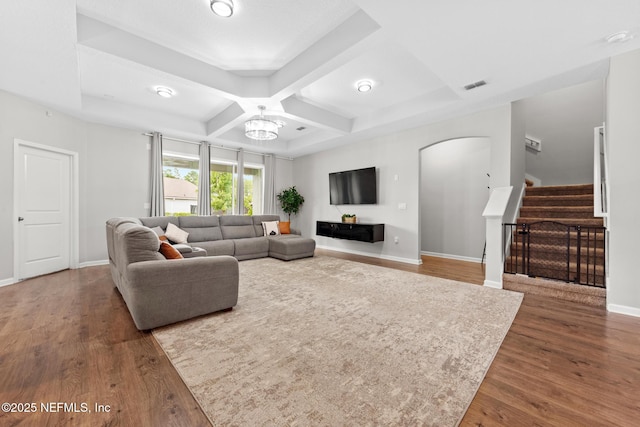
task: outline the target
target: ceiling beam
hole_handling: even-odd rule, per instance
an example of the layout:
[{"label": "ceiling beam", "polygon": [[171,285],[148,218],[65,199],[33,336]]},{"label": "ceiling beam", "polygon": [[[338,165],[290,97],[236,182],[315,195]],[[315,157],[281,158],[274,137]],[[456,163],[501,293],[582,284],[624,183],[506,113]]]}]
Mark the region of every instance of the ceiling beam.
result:
[{"label": "ceiling beam", "polygon": [[293,96],[291,96],[281,101],[285,111],[284,117],[288,116],[294,119],[305,123],[311,125],[326,129],[341,132],[342,134],[351,132],[352,126],[352,120],[337,114],[303,101]]},{"label": "ceiling beam", "polygon": [[216,91],[218,95],[236,101],[242,97],[269,97],[269,82],[268,77],[243,77],[167,48],[84,15],[78,14],[78,43],[127,60],[136,63],[204,85]]},{"label": "ceiling beam", "polygon": [[215,137],[220,135],[228,131],[246,118],[247,114],[239,104],[234,102],[234,103],[208,121],[206,125],[207,135]]},{"label": "ceiling beam", "polygon": [[369,43],[362,43],[379,30],[380,26],[362,11],[358,11],[344,22],[276,72],[270,78],[270,86],[271,96],[281,99],[291,96],[307,85],[334,70],[341,65],[351,60],[361,52],[365,50]]}]

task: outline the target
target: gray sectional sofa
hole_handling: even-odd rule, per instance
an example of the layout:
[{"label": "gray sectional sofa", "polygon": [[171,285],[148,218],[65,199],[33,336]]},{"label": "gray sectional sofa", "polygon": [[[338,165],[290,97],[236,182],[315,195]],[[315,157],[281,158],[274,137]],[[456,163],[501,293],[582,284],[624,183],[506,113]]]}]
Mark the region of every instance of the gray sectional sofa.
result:
[{"label": "gray sectional sofa", "polygon": [[272,236],[264,236],[262,222],[279,221],[279,215],[257,215],[251,216],[229,215],[216,216],[153,217],[139,218],[140,223],[150,228],[160,227],[165,230],[170,222],[188,233],[188,245],[204,249],[208,256],[227,255],[232,256],[239,260],[259,258],[268,256],[287,261],[295,259],[314,256],[315,241],[309,238],[304,238],[297,234],[291,234]]},{"label": "gray sectional sofa", "polygon": [[[117,288],[123,297],[138,329],[146,330],[233,307],[237,303],[239,278],[238,261],[269,256],[286,261],[315,255],[315,241],[296,234],[264,236],[262,222],[279,221],[278,215],[235,216],[219,216],[158,217],[136,218],[111,218],[106,224],[108,253],[112,277]],[[187,244],[175,245],[186,259],[178,260],[168,260],[159,252],[160,244],[156,226],[165,230],[170,222],[188,234]]]}]

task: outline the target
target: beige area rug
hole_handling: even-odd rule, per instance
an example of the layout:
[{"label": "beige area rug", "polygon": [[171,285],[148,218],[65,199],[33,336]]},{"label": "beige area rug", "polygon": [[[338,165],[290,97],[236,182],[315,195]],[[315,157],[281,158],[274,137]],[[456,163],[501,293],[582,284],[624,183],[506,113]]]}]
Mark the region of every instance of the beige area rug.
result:
[{"label": "beige area rug", "polygon": [[287,262],[269,258],[240,262],[240,283],[239,304],[231,311],[218,313],[154,330],[153,334],[213,424],[217,426],[316,426],[417,425],[456,426],[466,411],[513,320],[522,300],[522,294],[320,256]]}]

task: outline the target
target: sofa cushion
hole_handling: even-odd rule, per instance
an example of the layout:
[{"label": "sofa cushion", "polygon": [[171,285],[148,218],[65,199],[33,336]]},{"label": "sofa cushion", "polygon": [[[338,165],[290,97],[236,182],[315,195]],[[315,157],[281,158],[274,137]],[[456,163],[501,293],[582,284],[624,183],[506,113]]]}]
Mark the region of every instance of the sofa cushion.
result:
[{"label": "sofa cushion", "polygon": [[167,242],[161,241],[160,247],[159,250],[162,255],[167,259],[171,260],[176,259],[183,259],[183,257],[179,251]]},{"label": "sofa cushion", "polygon": [[189,243],[208,241],[213,241],[222,240],[222,235],[220,227],[219,218],[216,216],[186,216],[179,218],[179,222],[180,228],[189,233],[188,240]]},{"label": "sofa cushion", "polygon": [[175,225],[171,223],[169,223],[165,232],[166,237],[173,242],[178,243],[187,243],[187,238],[188,240],[189,233],[181,229]]},{"label": "sofa cushion", "polygon": [[[257,237],[256,231],[254,227],[253,221],[251,216],[231,215],[224,215],[219,217],[222,235],[225,240],[232,239],[239,239]],[[262,233],[259,234],[261,237]]]},{"label": "sofa cushion", "polygon": [[265,236],[275,236],[280,234],[279,228],[278,226],[279,222],[277,221],[266,221],[262,223],[264,235]]},{"label": "sofa cushion", "polygon": [[269,238],[270,243],[269,256],[275,258],[287,261],[290,260],[314,256],[315,246],[315,242],[313,239],[300,237],[295,235],[282,235]]},{"label": "sofa cushion", "polygon": [[171,223],[177,226],[179,225],[179,221],[177,217],[170,217],[164,216],[162,217],[146,217],[140,218],[140,222],[145,226],[151,228],[158,226],[165,230],[170,222]]},{"label": "sofa cushion", "polygon": [[152,228],[152,229],[156,234],[160,241],[168,241],[168,239],[166,235],[165,236],[165,231],[159,226],[157,226]]},{"label": "sofa cushion", "polygon": [[233,240],[219,240],[215,241],[209,241],[199,242],[195,245],[205,250],[208,256],[216,256],[223,255],[234,256],[235,246]]},{"label": "sofa cushion", "polygon": [[251,217],[252,219],[256,234],[256,237],[264,236],[264,232],[262,224],[263,222],[276,221],[280,221],[279,215],[255,215]]},{"label": "sofa cushion", "polygon": [[235,246],[234,257],[239,260],[243,260],[256,258],[267,257],[269,253],[269,239],[265,237],[255,237],[251,238],[234,239],[233,242]]},{"label": "sofa cushion", "polygon": [[145,261],[158,260],[166,259],[159,253],[160,241],[157,236],[150,228],[132,223],[122,223],[116,229],[115,238],[115,247],[116,251],[122,254],[122,258],[117,259],[118,267],[122,266],[126,268],[128,264]]},{"label": "sofa cushion", "polygon": [[180,254],[184,255],[184,254],[193,252],[194,248],[187,244],[175,244],[171,246],[176,250],[181,253]]}]

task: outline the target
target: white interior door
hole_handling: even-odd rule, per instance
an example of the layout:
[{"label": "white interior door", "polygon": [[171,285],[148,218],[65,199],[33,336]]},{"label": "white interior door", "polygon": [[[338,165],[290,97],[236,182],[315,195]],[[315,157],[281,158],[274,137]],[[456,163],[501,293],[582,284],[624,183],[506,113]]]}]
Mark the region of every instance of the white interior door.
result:
[{"label": "white interior door", "polygon": [[16,248],[18,280],[62,270],[70,268],[71,250],[71,197],[72,191],[71,170],[71,157],[66,154],[36,147],[16,144],[16,168],[15,172],[16,194],[17,229]]}]

